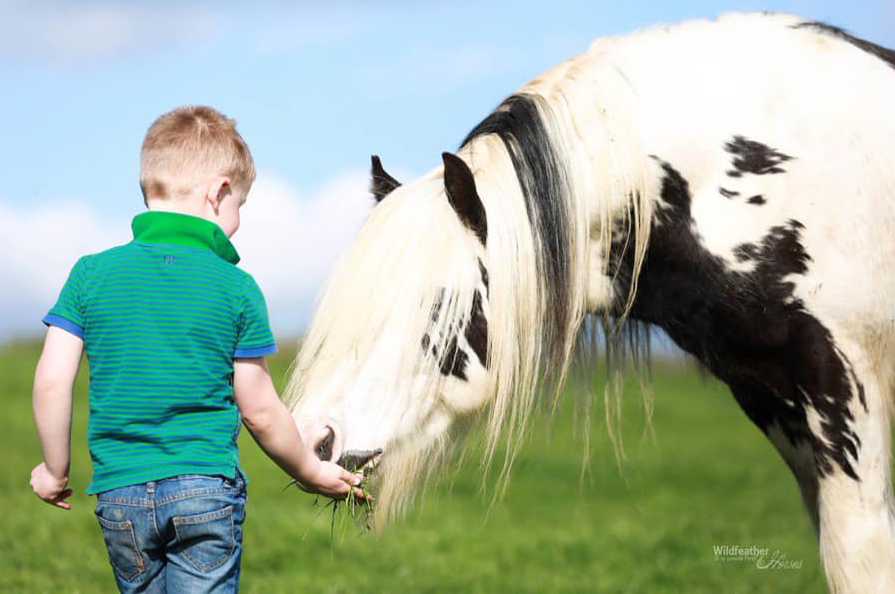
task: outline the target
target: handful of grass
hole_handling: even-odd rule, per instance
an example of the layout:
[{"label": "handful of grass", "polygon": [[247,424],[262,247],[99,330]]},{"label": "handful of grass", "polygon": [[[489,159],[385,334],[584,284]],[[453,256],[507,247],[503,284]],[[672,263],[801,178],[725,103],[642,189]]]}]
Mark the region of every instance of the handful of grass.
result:
[{"label": "handful of grass", "polygon": [[[334,541],[336,522],[342,530],[348,522],[360,526],[362,532],[368,532],[372,530],[372,521],[374,513],[374,502],[370,489],[372,480],[371,475],[372,469],[366,466],[363,470],[363,478],[356,488],[361,490],[363,497],[357,496],[353,487],[345,499],[339,500],[326,498],[322,509],[331,508],[331,535]],[[293,486],[301,489],[301,485],[293,479],[285,488]],[[318,494],[312,504],[319,507],[321,498]]]},{"label": "handful of grass", "polygon": [[331,499],[324,507],[332,507],[331,534],[334,538],[335,527],[338,520],[342,529],[349,520],[355,525],[360,525],[362,533],[372,531],[372,521],[374,510],[374,502],[369,490],[371,481],[369,476],[365,471],[365,476],[357,487],[362,491],[363,499],[357,496],[354,489],[350,490],[348,496],[342,500]]}]

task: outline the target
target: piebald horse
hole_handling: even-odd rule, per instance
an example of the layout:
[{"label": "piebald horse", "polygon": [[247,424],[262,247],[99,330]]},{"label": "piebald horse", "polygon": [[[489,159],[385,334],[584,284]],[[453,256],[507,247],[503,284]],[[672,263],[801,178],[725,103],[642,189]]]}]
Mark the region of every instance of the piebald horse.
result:
[{"label": "piebald horse", "polygon": [[829,586],[833,592],[888,592],[895,588],[895,520],[890,472],[890,433],[895,377],[895,53],[830,26],[785,15],[730,15],[598,40],[587,51],[534,79],[489,114],[435,170],[403,186],[374,162],[373,190],[378,202],[330,278],[299,354],[286,396],[297,423],[324,458],[373,471],[377,526],[400,512],[474,422],[488,423],[488,460],[500,435],[517,445],[537,397],[559,393],[582,326],[591,315],[607,324],[610,344],[624,322],[656,325],[728,386],[746,415],[763,431],[792,470],[817,533]]}]

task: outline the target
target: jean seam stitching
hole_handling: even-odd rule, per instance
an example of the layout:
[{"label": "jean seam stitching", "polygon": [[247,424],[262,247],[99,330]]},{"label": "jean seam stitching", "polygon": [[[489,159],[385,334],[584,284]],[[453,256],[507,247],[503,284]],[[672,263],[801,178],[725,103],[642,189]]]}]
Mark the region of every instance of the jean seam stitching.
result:
[{"label": "jean seam stitching", "polygon": [[157,518],[158,508],[154,501],[150,510],[150,515],[152,522],[153,529],[159,541],[163,540],[162,539],[158,526]]},{"label": "jean seam stitching", "polygon": [[147,499],[116,498],[115,498],[97,498],[98,503],[122,505],[134,507],[150,507],[152,504],[151,500]]},{"label": "jean seam stitching", "polygon": [[164,505],[169,503],[176,502],[193,497],[207,495],[230,494],[232,489],[217,487],[209,487],[207,488],[195,489],[176,493],[157,500],[157,505]]}]

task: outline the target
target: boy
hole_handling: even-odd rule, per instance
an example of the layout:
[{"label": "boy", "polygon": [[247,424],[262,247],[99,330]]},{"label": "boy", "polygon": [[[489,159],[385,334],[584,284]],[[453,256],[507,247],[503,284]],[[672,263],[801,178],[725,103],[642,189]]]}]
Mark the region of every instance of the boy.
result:
[{"label": "boy", "polygon": [[77,261],[56,304],[44,319],[49,328],[35,376],[33,407],[44,459],[32,472],[31,487],[43,501],[70,510],[68,485],[72,386],[85,348],[90,365],[88,443],[95,473],[86,493],[98,495],[96,511],[120,591],[237,591],[246,487],[239,467],[236,438],[242,421],[268,456],[308,491],[342,499],[361,479],[334,464],[320,461],[304,443],[288,411],[277,396],[263,358],[276,351],[262,294],[251,276],[234,266],[240,260],[229,239],[239,227],[239,211],[255,178],[252,156],[232,121],[209,107],[181,107],[159,117],[149,129],[142,145],[140,183],[148,211],[133,218],[134,241]]}]

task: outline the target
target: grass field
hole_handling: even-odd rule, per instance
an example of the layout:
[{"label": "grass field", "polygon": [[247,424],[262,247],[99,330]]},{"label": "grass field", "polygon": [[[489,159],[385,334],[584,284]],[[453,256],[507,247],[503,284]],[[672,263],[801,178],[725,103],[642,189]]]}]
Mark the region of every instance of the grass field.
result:
[{"label": "grass field", "polygon": [[[662,365],[654,371],[656,441],[641,440],[644,423],[637,386],[632,381],[625,395],[624,432],[628,461],[619,473],[598,407],[592,427],[590,476],[581,484],[582,441],[573,437],[571,398],[554,420],[540,419],[519,458],[507,496],[488,513],[490,498],[481,494],[476,438],[464,465],[434,489],[409,518],[377,538],[346,525],[331,538],[330,516],[302,492],[282,490],[288,479],[265,457],[244,430],[241,439],[241,464],[250,479],[242,579],[243,592],[285,592],[743,592],[825,592],[814,538],[792,477],[763,436],[745,419],[725,387],[685,369]],[[87,404],[83,372],[75,396],[72,480],[76,492],[70,513],[50,508],[31,494],[28,484],[29,471],[40,459],[30,411],[30,388],[39,347],[19,344],[0,347],[0,394],[5,402],[7,425],[0,435],[4,464],[0,485],[3,527],[0,533],[0,592],[114,592],[114,584],[93,512],[94,501],[82,493],[91,474],[85,439]],[[800,569],[759,569],[754,561],[715,558],[715,545],[759,546],[784,554],[788,560],[801,561]],[[288,361],[288,355],[275,357],[270,364],[281,386]]]}]

